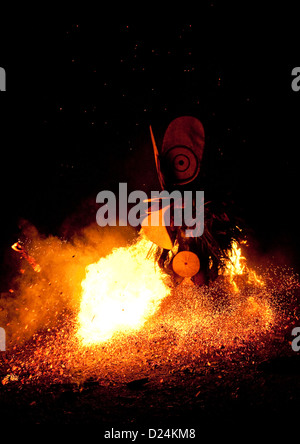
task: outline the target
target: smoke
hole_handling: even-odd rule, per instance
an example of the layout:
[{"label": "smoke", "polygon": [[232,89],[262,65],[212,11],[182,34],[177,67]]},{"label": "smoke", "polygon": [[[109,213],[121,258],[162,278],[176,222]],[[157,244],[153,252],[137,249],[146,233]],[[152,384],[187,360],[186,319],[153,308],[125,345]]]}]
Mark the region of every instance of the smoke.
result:
[{"label": "smoke", "polygon": [[74,318],[79,308],[81,293],[81,283],[85,276],[85,270],[86,266],[97,261],[111,252],[115,248],[128,245],[135,238],[136,232],[129,228],[109,227],[101,228],[95,223],[79,229],[68,238],[50,235],[46,237],[27,221],[22,221],[22,230],[19,241],[26,252],[40,267],[40,272],[35,271],[22,252],[11,250],[7,253],[15,259],[16,271],[8,290],[0,294],[0,326],[4,328],[6,333],[7,349],[17,345],[21,345],[35,334],[44,331],[50,331],[60,327],[69,320]]}]

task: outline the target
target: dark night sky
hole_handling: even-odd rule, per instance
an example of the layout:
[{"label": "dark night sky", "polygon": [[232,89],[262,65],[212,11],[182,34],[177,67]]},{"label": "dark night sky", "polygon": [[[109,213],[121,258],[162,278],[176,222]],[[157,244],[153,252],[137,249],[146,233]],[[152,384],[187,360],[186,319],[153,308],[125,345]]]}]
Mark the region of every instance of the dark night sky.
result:
[{"label": "dark night sky", "polygon": [[96,210],[95,195],[103,189],[114,189],[119,182],[126,181],[132,189],[150,190],[158,187],[149,132],[150,123],[159,143],[167,126],[173,118],[187,114],[195,116],[202,121],[206,134],[205,187],[223,197],[233,198],[242,215],[253,230],[264,252],[280,246],[298,260],[299,241],[298,228],[298,193],[299,105],[300,95],[291,90],[291,69],[300,64],[296,51],[287,53],[286,44],[269,32],[258,33],[255,27],[243,31],[243,25],[229,36],[212,28],[204,33],[201,24],[138,24],[103,24],[65,23],[2,30],[0,56],[0,65],[7,70],[7,91],[0,96],[1,124],[1,247],[3,251],[18,237],[18,218],[26,218],[46,234],[59,234],[64,220],[74,213],[79,214],[79,225],[95,221]]}]

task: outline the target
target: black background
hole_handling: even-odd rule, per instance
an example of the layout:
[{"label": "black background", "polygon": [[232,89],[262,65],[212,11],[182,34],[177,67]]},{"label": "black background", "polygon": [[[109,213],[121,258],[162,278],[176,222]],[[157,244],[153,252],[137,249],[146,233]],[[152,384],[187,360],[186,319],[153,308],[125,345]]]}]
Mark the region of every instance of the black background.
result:
[{"label": "black background", "polygon": [[[271,9],[264,18],[259,7],[251,7],[252,16],[246,25],[249,10],[242,9],[224,14],[227,4],[222,7],[212,1],[199,13],[197,4],[197,23],[189,24],[152,23],[124,24],[109,23],[108,16],[100,13],[97,22],[45,22],[40,18],[20,23],[0,23],[0,66],[6,69],[8,91],[0,93],[1,260],[1,291],[7,292],[10,284],[5,278],[15,261],[10,246],[19,238],[21,218],[30,221],[42,234],[68,237],[79,227],[95,222],[97,207],[95,200],[98,192],[104,189],[116,190],[119,182],[128,182],[129,189],[153,190],[158,186],[149,131],[151,123],[159,146],[167,126],[173,118],[187,114],[202,120],[206,135],[206,145],[204,169],[204,190],[207,196],[211,193],[235,208],[250,229],[261,260],[269,259],[292,266],[299,272],[298,192],[299,108],[300,93],[291,90],[291,69],[300,65],[297,41],[289,31],[294,28],[290,22],[295,12],[291,10],[287,20],[283,17],[281,4],[278,17],[274,18]],[[282,425],[293,425],[298,399],[299,363],[283,361],[281,373],[271,360],[264,373],[250,372],[251,379],[240,369],[241,400],[236,404],[226,399],[226,387],[231,387],[230,379],[222,385],[217,384],[218,371],[207,377],[208,387],[203,396],[205,410],[201,420],[204,426],[206,413],[215,426],[215,410],[235,427],[243,416],[248,431],[256,426],[250,415],[256,410],[255,418],[264,421],[269,411],[272,419],[266,425],[268,432]],[[49,423],[73,403],[73,388],[51,387],[66,398],[46,392],[38,394],[28,385],[29,396],[24,388],[12,392],[9,385],[3,411],[8,404],[8,418],[21,423],[37,421],[30,403],[37,400],[38,417]],[[86,422],[99,424],[103,411],[110,422],[118,423],[108,410],[110,394],[103,400],[103,390],[97,387],[89,394],[90,407],[86,411]],[[82,413],[86,405],[78,395],[73,422],[83,422]],[[132,413],[152,421],[147,403]],[[194,423],[203,412],[201,404],[189,420]],[[120,396],[118,392],[112,400],[112,411],[119,415],[120,409],[113,406]],[[291,336],[287,329],[287,340],[279,345],[287,348]],[[169,416],[166,411],[161,418],[162,423]],[[155,390],[152,398],[160,399]],[[183,402],[182,412],[187,415]],[[179,398],[175,389],[174,398]]]},{"label": "black background", "polygon": [[[298,204],[299,94],[291,90],[292,68],[299,65],[299,59],[289,36],[265,25],[260,29],[255,22],[246,28],[241,17],[236,27],[219,28],[214,14],[222,15],[222,9],[212,3],[199,23],[189,24],[152,23],[122,24],[69,22],[29,24],[1,27],[0,66],[6,69],[7,91],[0,94],[1,127],[1,252],[2,258],[19,234],[19,221],[23,218],[30,221],[44,234],[66,235],[76,228],[95,221],[97,206],[95,202],[97,193],[104,189],[116,190],[119,182],[128,182],[129,188],[148,191],[158,188],[149,130],[151,124],[159,145],[168,124],[174,118],[188,113],[202,120],[206,134],[205,180],[204,189],[235,203],[237,210],[251,230],[262,255],[275,255],[277,260],[299,268]],[[204,30],[202,22],[210,19],[211,25]]]}]

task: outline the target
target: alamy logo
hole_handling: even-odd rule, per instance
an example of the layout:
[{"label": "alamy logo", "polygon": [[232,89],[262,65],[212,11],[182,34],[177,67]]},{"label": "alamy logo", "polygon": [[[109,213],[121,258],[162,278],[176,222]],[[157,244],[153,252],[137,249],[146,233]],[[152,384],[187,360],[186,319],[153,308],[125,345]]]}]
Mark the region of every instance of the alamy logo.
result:
[{"label": "alamy logo", "polygon": [[[168,227],[172,226],[177,227],[185,226],[185,235],[188,237],[198,237],[202,235],[204,230],[204,191],[184,191],[183,194],[177,190],[170,193],[166,190],[160,191],[151,191],[150,199],[144,191],[137,190],[133,191],[128,195],[126,183],[120,183],[119,187],[118,206],[116,197],[113,192],[107,190],[99,192],[96,198],[97,203],[103,204],[98,210],[96,216],[97,224],[102,227],[107,226],[127,226],[138,227],[139,225],[148,226],[163,226]],[[132,207],[128,210],[128,204],[136,204]]]},{"label": "alamy logo", "polygon": [[6,334],[4,328],[1,328],[0,326],[0,351],[6,351]]},{"label": "alamy logo", "polygon": [[292,69],[291,75],[294,77],[291,83],[291,87],[294,92],[298,92],[300,89],[300,67],[296,67]]},{"label": "alamy logo", "polygon": [[292,335],[295,336],[291,344],[292,348],[293,351],[298,352],[300,351],[300,327],[294,327],[292,331]]},{"label": "alamy logo", "polygon": [[0,67],[0,91],[6,91],[6,73],[4,69],[5,68]]}]

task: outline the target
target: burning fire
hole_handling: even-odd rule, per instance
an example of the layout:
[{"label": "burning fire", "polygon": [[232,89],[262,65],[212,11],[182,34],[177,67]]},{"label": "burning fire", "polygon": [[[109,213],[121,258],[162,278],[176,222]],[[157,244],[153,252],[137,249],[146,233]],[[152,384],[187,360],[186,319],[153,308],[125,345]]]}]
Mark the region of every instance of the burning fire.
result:
[{"label": "burning fire", "polygon": [[[165,374],[172,374],[185,365],[196,369],[208,359],[243,357],[243,353],[269,353],[264,341],[272,341],[274,331],[280,328],[285,335],[285,308],[279,305],[290,304],[299,288],[298,277],[281,270],[263,269],[260,277],[250,267],[242,253],[241,245],[233,243],[219,277],[208,286],[197,287],[187,278],[178,286],[173,285],[170,277],[161,270],[151,252],[152,242],[141,235],[129,244],[127,234],[121,239],[117,238],[115,232],[101,231],[91,226],[68,242],[54,237],[47,238],[36,235],[25,251],[20,244],[13,247],[33,266],[17,277],[13,293],[5,295],[0,313],[0,321],[7,331],[7,347],[9,351],[7,363],[7,377],[2,383],[11,383],[13,374],[23,383],[30,374],[30,381],[45,379],[49,381],[82,381],[90,377],[107,382],[113,379],[127,380],[130,376],[138,377],[160,367]],[[29,340],[28,347],[23,344]]]},{"label": "burning fire", "polygon": [[[155,266],[154,259],[150,254],[152,243],[141,233],[139,240],[129,247],[117,248],[110,254],[97,262],[86,267],[86,278],[81,282],[82,290],[81,302],[78,318],[78,336],[84,345],[97,345],[121,334],[129,334],[142,328],[147,320],[158,310],[163,299],[171,293],[170,287],[167,283],[167,278],[161,269]],[[263,285],[263,281],[258,278],[255,272],[247,267],[246,258],[242,256],[241,248],[237,242],[233,242],[232,247],[228,254],[222,274],[228,277],[235,293],[240,291],[235,280],[237,276],[246,276],[248,282],[257,285]],[[247,313],[260,311],[260,316],[268,312],[270,321],[271,312],[252,296],[244,302]],[[187,284],[191,284],[190,280],[185,280]]]},{"label": "burning fire", "polygon": [[[246,259],[242,254],[242,250],[240,245],[235,241],[233,241],[230,249],[227,253],[228,258],[224,259],[224,267],[220,272],[223,276],[227,276],[235,292],[239,290],[238,286],[235,280],[237,276],[246,276],[248,282],[256,285],[263,286],[264,282],[257,275],[254,270],[248,267]],[[244,240],[243,243],[247,243]]]},{"label": "burning fire", "polygon": [[78,334],[84,345],[90,345],[100,343],[109,339],[115,334],[132,332],[141,328],[149,317],[153,315],[160,305],[161,301],[170,293],[170,288],[166,283],[166,275],[155,265],[153,257],[148,254],[153,244],[144,237],[141,237],[138,242],[130,246],[116,249],[106,257],[100,259],[97,263],[89,265],[86,270],[86,276],[82,283],[82,297],[78,319],[79,323]]}]

